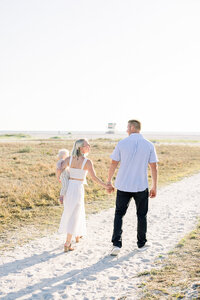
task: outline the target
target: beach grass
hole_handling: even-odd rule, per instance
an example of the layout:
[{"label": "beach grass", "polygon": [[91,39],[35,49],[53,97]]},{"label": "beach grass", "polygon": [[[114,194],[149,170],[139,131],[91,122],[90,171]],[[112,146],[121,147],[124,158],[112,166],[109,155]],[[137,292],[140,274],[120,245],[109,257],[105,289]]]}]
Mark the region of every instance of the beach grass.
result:
[{"label": "beach grass", "polygon": [[[16,247],[16,245],[22,245],[29,241],[57,231],[58,226],[63,209],[58,200],[60,187],[60,183],[56,181],[55,174],[56,155],[59,149],[64,148],[71,150],[73,145],[74,140],[63,141],[54,139],[50,141],[20,142],[4,143],[0,143],[0,161],[1,165],[0,176],[1,183],[0,188],[0,249],[2,252]],[[199,288],[198,282],[200,273],[199,264],[200,242],[200,222],[196,229],[179,241],[176,247],[169,254],[167,258],[159,256],[153,269],[138,274],[141,280],[139,287],[141,296],[137,299],[183,299],[187,293],[196,293]],[[159,188],[173,182],[175,182],[200,171],[200,150],[199,146],[166,144],[159,144],[155,144],[159,159]],[[98,139],[90,142],[91,146],[91,152],[88,158],[93,160],[95,169],[97,174],[102,180],[106,181],[110,160],[109,156],[112,152],[117,142],[112,140]],[[95,184],[88,177],[88,185],[85,190],[85,202],[87,215],[114,206],[115,200],[115,194],[107,194],[102,188]],[[199,299],[194,297],[190,299]],[[123,299],[127,299],[125,295]]]},{"label": "beach grass", "polygon": [[[1,182],[0,191],[0,235],[1,243],[0,250],[12,245],[12,241],[21,243],[25,242],[30,238],[38,237],[46,234],[46,232],[54,232],[57,230],[63,208],[58,201],[60,187],[60,183],[56,180],[55,175],[56,156],[59,149],[64,148],[71,150],[74,142],[73,140],[61,141],[60,140],[50,141],[46,141],[19,143],[15,142],[9,143],[0,142],[0,164],[1,162],[0,177]],[[155,145],[159,159],[159,187],[175,182],[200,170],[200,150],[199,146],[176,145],[167,145],[157,144]],[[97,175],[106,182],[108,169],[110,164],[110,156],[117,142],[117,141],[106,139],[99,139],[90,141],[91,147],[91,152],[88,157],[92,159]],[[85,188],[85,202],[87,215],[92,213],[96,213],[102,210],[114,206],[115,200],[115,193],[109,194],[101,187],[94,183],[88,177],[88,184]],[[151,185],[151,179],[149,173],[149,180]]]},{"label": "beach grass", "polygon": [[158,143],[169,144],[167,143],[174,144],[189,144],[187,143],[194,144],[199,144],[200,142],[200,140],[199,139],[195,140],[189,139],[188,140],[184,139],[156,139],[151,141],[154,143]]},{"label": "beach grass", "polygon": [[18,133],[16,134],[4,134],[0,135],[0,138],[3,139],[13,139],[11,138],[17,139],[15,138],[20,139],[27,139],[31,138],[31,136],[27,134]]},{"label": "beach grass", "polygon": [[196,228],[190,233],[183,238],[177,245],[173,251],[170,251],[166,259],[162,260],[158,259],[155,263],[155,268],[149,271],[138,274],[141,278],[143,282],[139,286],[140,291],[140,295],[139,299],[143,300],[146,299],[183,299],[199,299],[200,295],[200,267],[199,263],[200,259],[200,221]]}]

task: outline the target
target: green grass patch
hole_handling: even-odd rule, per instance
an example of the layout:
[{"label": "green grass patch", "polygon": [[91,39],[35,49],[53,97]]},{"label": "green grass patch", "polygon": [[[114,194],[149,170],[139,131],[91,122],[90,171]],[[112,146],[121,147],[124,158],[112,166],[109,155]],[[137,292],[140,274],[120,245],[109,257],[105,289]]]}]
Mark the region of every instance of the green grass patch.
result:
[{"label": "green grass patch", "polygon": [[32,150],[32,148],[28,146],[26,147],[25,147],[21,149],[19,149],[18,153],[30,153]]},{"label": "green grass patch", "polygon": [[14,138],[21,139],[21,138],[25,139],[25,138],[29,139],[31,136],[27,134],[24,134],[20,133],[18,134],[8,134],[0,135],[0,138],[6,139],[7,138]]}]

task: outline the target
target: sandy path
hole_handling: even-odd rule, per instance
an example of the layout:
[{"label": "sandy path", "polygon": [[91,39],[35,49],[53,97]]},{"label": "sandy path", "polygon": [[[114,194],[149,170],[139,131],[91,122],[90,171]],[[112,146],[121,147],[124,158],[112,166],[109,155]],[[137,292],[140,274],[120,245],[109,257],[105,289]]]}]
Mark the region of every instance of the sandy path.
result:
[{"label": "sandy path", "polygon": [[128,299],[138,299],[136,295],[137,289],[136,285],[140,279],[136,277],[137,273],[148,269],[154,267],[154,260],[161,255],[164,257],[168,251],[174,247],[181,237],[182,237],[194,227],[197,222],[197,217],[200,213],[200,173],[173,184],[159,190],[158,195],[156,199],[150,199],[148,219],[148,240],[152,242],[152,247],[143,252],[138,252],[136,246],[136,225],[135,208],[133,200],[124,221],[123,247],[118,258],[109,256],[111,246],[110,241],[112,232],[114,209],[110,209],[95,215],[91,215],[87,221],[88,235],[77,245],[75,252],[63,253],[63,241],[64,237],[57,234],[36,240],[14,250],[3,254],[0,260],[0,299],[6,300],[13,299],[75,299],[79,300],[84,299],[118,299],[123,296],[128,296]]}]

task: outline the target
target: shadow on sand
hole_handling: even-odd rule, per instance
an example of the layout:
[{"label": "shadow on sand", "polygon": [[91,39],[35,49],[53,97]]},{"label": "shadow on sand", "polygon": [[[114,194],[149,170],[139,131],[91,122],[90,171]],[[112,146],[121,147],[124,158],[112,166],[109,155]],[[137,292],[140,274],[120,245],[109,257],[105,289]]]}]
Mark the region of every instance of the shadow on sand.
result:
[{"label": "shadow on sand", "polygon": [[[102,258],[96,263],[88,267],[81,269],[75,269],[61,276],[50,278],[46,278],[42,279],[39,283],[27,286],[27,287],[16,292],[12,292],[7,294],[6,296],[0,297],[0,299],[5,300],[13,300],[26,295],[26,299],[53,299],[53,293],[57,292],[61,293],[66,291],[67,286],[69,286],[75,283],[78,285],[79,283],[83,283],[84,280],[95,280],[98,273],[107,269],[120,265],[123,261],[128,260],[136,254],[138,250],[134,250],[128,254],[118,258],[108,255]],[[45,252],[40,255],[35,255],[32,257],[27,258],[23,260],[14,262],[16,265],[16,270],[17,271],[13,272],[13,262],[3,266],[3,276],[11,272],[15,274],[19,272],[19,268],[21,270],[27,267],[38,264],[60,255],[66,255],[62,252],[57,254],[52,254]],[[37,291],[37,294],[33,295],[31,294]]]}]

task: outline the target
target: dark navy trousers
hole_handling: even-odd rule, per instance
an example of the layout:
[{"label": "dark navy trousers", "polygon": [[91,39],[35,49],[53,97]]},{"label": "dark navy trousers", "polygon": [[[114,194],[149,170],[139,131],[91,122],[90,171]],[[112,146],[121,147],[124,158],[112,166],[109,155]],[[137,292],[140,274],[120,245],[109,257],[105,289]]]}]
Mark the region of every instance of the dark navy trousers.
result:
[{"label": "dark navy trousers", "polygon": [[136,206],[137,216],[137,244],[139,248],[143,246],[147,241],[146,237],[147,227],[147,222],[148,202],[149,192],[147,188],[146,190],[139,192],[126,192],[118,190],[117,189],[116,205],[114,221],[114,228],[113,232],[112,241],[113,245],[121,248],[122,246],[122,235],[123,229],[122,231],[123,219],[124,215],[125,215],[131,200],[131,198],[134,198]]}]

